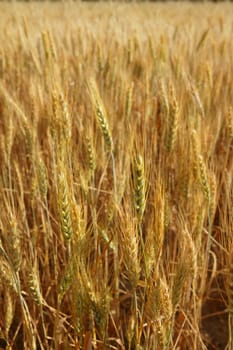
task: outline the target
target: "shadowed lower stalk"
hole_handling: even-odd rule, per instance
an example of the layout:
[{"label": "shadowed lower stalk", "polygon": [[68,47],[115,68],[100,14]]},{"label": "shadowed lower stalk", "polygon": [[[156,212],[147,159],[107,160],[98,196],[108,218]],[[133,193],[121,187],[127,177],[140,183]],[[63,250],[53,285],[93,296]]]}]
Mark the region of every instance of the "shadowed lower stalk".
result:
[{"label": "shadowed lower stalk", "polygon": [[229,350],[233,350],[233,333],[232,335],[233,331],[232,333],[233,325],[233,320],[232,315],[229,314],[228,317],[228,335],[229,333],[228,338],[228,345],[227,349]]},{"label": "shadowed lower stalk", "polygon": [[19,273],[15,271],[14,267],[7,253],[1,245],[0,246],[0,254],[4,259],[7,263],[9,267],[11,272],[11,276],[9,276],[9,278],[11,277],[12,279],[11,283],[15,293],[16,293],[19,299],[20,303],[26,330],[31,341],[31,346],[32,350],[36,350],[37,349],[36,344],[35,331],[35,327],[32,321],[31,322],[30,312],[27,304],[22,293],[20,280],[19,277]]},{"label": "shadowed lower stalk", "polygon": [[232,253],[230,253],[230,259],[228,271],[228,279],[227,288],[228,306],[228,350],[233,350],[233,268]]}]

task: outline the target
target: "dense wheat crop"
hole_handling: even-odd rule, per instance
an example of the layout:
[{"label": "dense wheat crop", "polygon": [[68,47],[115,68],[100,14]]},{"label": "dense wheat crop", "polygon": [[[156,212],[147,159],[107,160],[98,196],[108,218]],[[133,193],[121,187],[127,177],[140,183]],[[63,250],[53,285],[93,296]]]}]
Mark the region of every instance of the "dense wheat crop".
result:
[{"label": "dense wheat crop", "polygon": [[0,4],[0,294],[0,344],[6,349],[119,349],[132,350],[233,349],[233,56],[233,6],[229,4],[193,4],[54,3],[20,3]]}]

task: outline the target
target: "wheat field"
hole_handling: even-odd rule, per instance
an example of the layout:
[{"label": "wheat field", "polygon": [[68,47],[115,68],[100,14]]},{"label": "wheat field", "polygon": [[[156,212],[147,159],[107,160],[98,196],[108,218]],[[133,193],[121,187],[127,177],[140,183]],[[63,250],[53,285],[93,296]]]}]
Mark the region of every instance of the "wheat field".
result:
[{"label": "wheat field", "polygon": [[0,10],[0,297],[0,349],[57,350],[81,349],[170,350],[233,349],[233,40],[233,5],[229,3],[85,3],[68,1],[51,3],[0,3]]}]

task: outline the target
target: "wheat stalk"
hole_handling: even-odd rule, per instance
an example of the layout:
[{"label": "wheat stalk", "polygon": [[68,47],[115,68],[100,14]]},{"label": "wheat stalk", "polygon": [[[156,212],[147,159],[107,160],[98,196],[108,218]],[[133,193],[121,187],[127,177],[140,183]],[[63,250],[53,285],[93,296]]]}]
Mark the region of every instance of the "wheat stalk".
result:
[{"label": "wheat stalk", "polygon": [[171,153],[174,147],[177,137],[178,123],[179,113],[179,109],[177,100],[174,94],[173,88],[171,94],[171,99],[169,108],[168,129],[167,149],[168,152]]}]

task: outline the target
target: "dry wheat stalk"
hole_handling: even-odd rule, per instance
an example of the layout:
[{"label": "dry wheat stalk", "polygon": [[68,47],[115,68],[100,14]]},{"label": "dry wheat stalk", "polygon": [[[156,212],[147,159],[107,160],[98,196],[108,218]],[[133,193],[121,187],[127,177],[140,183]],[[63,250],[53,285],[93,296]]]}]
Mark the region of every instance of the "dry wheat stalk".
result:
[{"label": "dry wheat stalk", "polygon": [[233,317],[233,267],[232,258],[230,255],[230,258],[228,270],[227,292],[228,300],[228,311],[230,316]]},{"label": "dry wheat stalk", "polygon": [[47,35],[47,40],[45,41],[48,41],[49,48],[51,53],[51,57],[52,57],[54,61],[57,61],[57,54],[56,47],[54,42],[54,38],[50,30],[49,32],[48,30]]},{"label": "dry wheat stalk", "polygon": [[60,103],[61,119],[61,125],[64,139],[63,141],[65,140],[68,145],[70,145],[71,140],[72,136],[72,122],[70,114],[68,108],[68,104],[66,100],[65,99],[64,95],[60,92],[58,97],[59,105]]},{"label": "dry wheat stalk", "polygon": [[41,34],[43,46],[44,51],[46,60],[49,62],[51,58],[50,42],[48,33],[47,31],[43,31]]},{"label": "dry wheat stalk", "polygon": [[48,185],[47,178],[47,174],[45,165],[43,160],[40,157],[38,164],[38,183],[40,194],[42,199],[46,199],[47,197]]},{"label": "dry wheat stalk", "polygon": [[165,119],[166,122],[169,114],[169,105],[168,98],[165,87],[164,82],[162,79],[159,83],[160,99],[161,108],[163,115]]},{"label": "dry wheat stalk", "polygon": [[167,150],[170,154],[171,153],[174,147],[177,137],[178,124],[179,114],[179,109],[177,100],[174,93],[173,88],[171,91],[171,97],[169,109],[168,128],[167,148]]},{"label": "dry wheat stalk", "polygon": [[228,334],[229,342],[228,340],[229,349],[232,349],[233,345],[233,336],[232,332],[233,316],[233,269],[232,258],[232,254],[230,251],[229,264],[228,269],[227,284],[227,288],[226,288],[228,300],[228,326],[229,336]]},{"label": "dry wheat stalk", "polygon": [[232,107],[230,107],[227,115],[227,128],[230,141],[231,140],[233,139],[233,111]]},{"label": "dry wheat stalk", "polygon": [[133,81],[127,89],[126,94],[126,100],[125,111],[126,119],[128,119],[130,115],[132,107],[132,103],[133,91],[134,84]]},{"label": "dry wheat stalk", "polygon": [[210,179],[210,203],[209,208],[210,218],[211,222],[213,222],[216,210],[217,194],[217,189],[216,178],[213,172],[212,175]]}]

